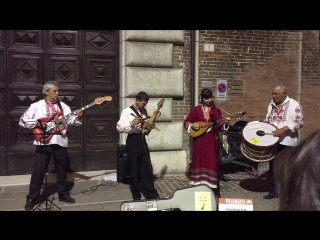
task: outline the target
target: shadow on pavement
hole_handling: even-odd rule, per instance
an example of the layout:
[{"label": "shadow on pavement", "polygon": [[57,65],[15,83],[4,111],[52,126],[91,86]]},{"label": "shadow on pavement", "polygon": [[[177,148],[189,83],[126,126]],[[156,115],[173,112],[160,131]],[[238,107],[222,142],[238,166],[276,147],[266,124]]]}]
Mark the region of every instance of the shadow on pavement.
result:
[{"label": "shadow on pavement", "polygon": [[239,186],[245,190],[253,192],[267,192],[269,191],[268,178],[268,172],[266,172],[254,178],[249,178],[242,180],[239,182]]},{"label": "shadow on pavement", "polygon": [[[57,195],[53,197],[53,196],[56,192],[57,193],[57,183],[55,182],[53,183],[47,183],[47,187],[44,183],[43,185],[43,189],[39,196],[38,197],[35,202],[35,206],[46,201],[46,199],[48,199],[52,200],[51,197],[54,199],[58,197],[58,195],[56,194]],[[72,191],[71,190],[74,186],[74,182],[68,181],[67,186],[68,190]]]},{"label": "shadow on pavement", "polygon": [[223,163],[219,162],[219,171],[225,174],[234,174],[240,171],[240,172],[244,172],[252,167],[257,170],[259,170],[258,167],[258,163],[247,159],[248,158],[242,158],[232,161]]}]

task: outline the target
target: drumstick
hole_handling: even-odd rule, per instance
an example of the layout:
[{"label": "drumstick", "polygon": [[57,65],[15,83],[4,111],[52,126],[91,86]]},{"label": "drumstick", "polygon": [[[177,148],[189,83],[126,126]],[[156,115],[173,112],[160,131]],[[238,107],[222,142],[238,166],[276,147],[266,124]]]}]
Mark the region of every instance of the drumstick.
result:
[{"label": "drumstick", "polygon": [[255,133],[259,136],[269,135],[273,135],[273,133],[265,133],[264,131],[260,130]]}]

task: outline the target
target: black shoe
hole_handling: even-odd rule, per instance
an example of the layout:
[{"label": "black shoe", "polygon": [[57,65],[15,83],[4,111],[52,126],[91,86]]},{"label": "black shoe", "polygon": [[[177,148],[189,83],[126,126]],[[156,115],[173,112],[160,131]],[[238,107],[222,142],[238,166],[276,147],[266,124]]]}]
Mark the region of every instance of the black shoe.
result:
[{"label": "black shoe", "polygon": [[33,209],[34,205],[34,203],[32,199],[28,198],[27,198],[25,207],[25,211],[31,211]]},{"label": "black shoe", "polygon": [[278,198],[278,194],[272,193],[270,193],[262,198],[267,199],[269,199]]},{"label": "black shoe", "polygon": [[159,195],[158,197],[148,198],[150,197],[144,198],[147,200],[159,200],[160,199]]},{"label": "black shoe", "polygon": [[222,181],[226,182],[230,180],[230,178],[223,174],[219,174],[219,179]]},{"label": "black shoe", "polygon": [[140,201],[141,200],[141,196],[139,196],[133,195],[132,197],[133,201]]},{"label": "black shoe", "polygon": [[60,202],[71,203],[75,203],[75,199],[71,198],[70,195],[59,195],[59,200]]}]

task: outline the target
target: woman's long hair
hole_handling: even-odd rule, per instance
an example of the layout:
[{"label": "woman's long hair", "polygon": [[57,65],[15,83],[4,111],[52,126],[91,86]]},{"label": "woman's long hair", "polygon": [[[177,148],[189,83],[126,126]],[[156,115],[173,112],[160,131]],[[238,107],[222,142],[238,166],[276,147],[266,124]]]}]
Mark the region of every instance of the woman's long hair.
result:
[{"label": "woman's long hair", "polygon": [[202,90],[200,94],[201,98],[201,103],[203,103],[203,99],[207,99],[208,98],[213,97],[213,92],[209,89],[206,88]]}]

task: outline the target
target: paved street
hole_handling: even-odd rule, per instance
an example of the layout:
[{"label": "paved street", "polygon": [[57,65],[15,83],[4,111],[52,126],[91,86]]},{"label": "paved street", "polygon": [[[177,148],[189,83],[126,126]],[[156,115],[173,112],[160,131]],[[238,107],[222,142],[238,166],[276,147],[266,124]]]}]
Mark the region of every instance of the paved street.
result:
[{"label": "paved street", "polygon": [[[98,176],[94,178],[89,177],[69,182],[72,196],[76,200],[76,204],[70,204],[62,203],[57,200],[56,186],[54,181],[49,181],[48,188],[48,193],[51,197],[50,199],[56,206],[52,205],[52,210],[71,211],[119,211],[122,202],[131,200],[131,196],[128,185],[111,181],[105,181],[104,178]],[[267,164],[260,164],[259,169],[260,173],[258,177],[251,177],[246,173],[242,167],[233,166],[233,164],[227,164],[231,166],[224,166],[221,169],[230,180],[226,182],[220,180],[220,191],[221,197],[236,198],[250,198],[254,199],[254,211],[276,211],[278,206],[278,199],[266,200],[262,198],[268,192],[267,177]],[[22,185],[0,185],[0,211],[24,211],[25,199],[28,189],[28,180],[26,179]],[[188,177],[184,175],[166,175],[155,180],[155,185],[161,198],[168,198],[172,197],[177,189],[188,187]],[[41,194],[39,201],[44,201],[35,211],[40,210],[45,210],[50,207],[50,201],[46,202],[44,194]],[[115,172],[109,175],[115,176]]]}]

